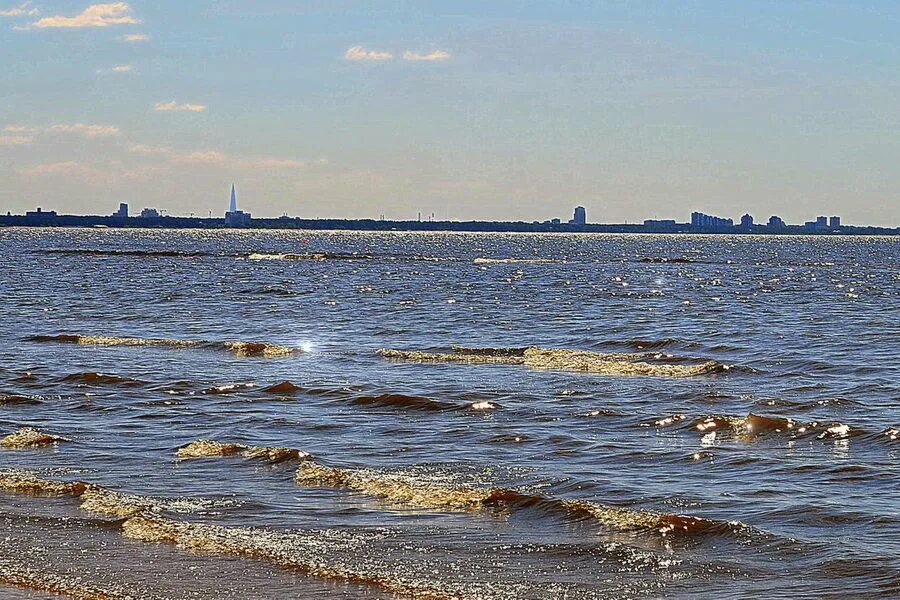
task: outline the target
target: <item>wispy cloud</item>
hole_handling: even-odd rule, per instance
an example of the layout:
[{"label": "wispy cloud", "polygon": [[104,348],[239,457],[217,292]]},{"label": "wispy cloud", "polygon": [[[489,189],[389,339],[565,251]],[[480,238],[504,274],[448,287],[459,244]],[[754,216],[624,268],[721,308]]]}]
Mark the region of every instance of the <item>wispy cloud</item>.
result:
[{"label": "wispy cloud", "polygon": [[74,124],[58,124],[50,127],[49,131],[53,132],[77,134],[92,138],[112,136],[120,133],[120,128],[113,126],[76,123]]},{"label": "wispy cloud", "polygon": [[447,60],[452,56],[448,52],[441,50],[434,51],[427,54],[423,54],[408,50],[403,53],[404,60],[411,61],[426,61],[430,62]]},{"label": "wispy cloud", "polygon": [[207,166],[214,166],[232,169],[266,170],[289,169],[299,169],[307,166],[304,161],[292,159],[268,157],[236,157],[217,150],[206,150],[186,153],[171,153],[170,160],[174,163],[182,165]]},{"label": "wispy cloud", "polygon": [[160,176],[161,168],[155,165],[132,166],[126,165],[118,161],[92,163],[69,160],[65,161],[39,164],[17,169],[20,174],[28,177],[39,178],[53,177],[68,181],[74,180],[97,186],[105,186],[151,180]]},{"label": "wispy cloud", "polygon": [[191,112],[202,112],[207,110],[208,106],[199,104],[183,103],[178,103],[174,100],[169,102],[159,102],[154,105],[154,110],[158,112],[186,111]]},{"label": "wispy cloud", "polygon": [[143,144],[134,144],[129,147],[129,152],[140,154],[160,155],[167,154],[171,152],[170,148],[154,146]]},{"label": "wispy cloud", "polygon": [[197,151],[185,154],[176,155],[172,157],[174,162],[185,164],[224,164],[228,158],[223,152],[212,150],[206,151]]},{"label": "wispy cloud", "polygon": [[84,174],[86,169],[86,165],[75,161],[63,161],[65,162],[46,163],[20,169],[20,173],[31,176],[40,176],[66,174]]},{"label": "wispy cloud", "polygon": [[150,35],[139,33],[135,34],[128,34],[124,35],[119,38],[121,41],[130,42],[134,43],[147,41],[151,39]]},{"label": "wispy cloud", "polygon": [[4,131],[9,133],[28,134],[32,134],[38,132],[37,128],[27,126],[17,125],[8,125],[4,127]]},{"label": "wispy cloud", "polygon": [[128,72],[132,72],[134,69],[133,65],[127,64],[129,65],[117,65],[112,67],[111,70],[112,72],[123,73]]},{"label": "wispy cloud", "polygon": [[119,24],[137,24],[141,22],[131,15],[131,8],[126,2],[117,2],[117,3],[89,5],[82,13],[72,17],[60,16],[52,16],[43,18],[30,25],[35,28],[79,28],[102,27]]},{"label": "wispy cloud", "polygon": [[49,126],[36,127],[14,124],[5,126],[2,131],[7,134],[11,134],[9,138],[19,138],[21,137],[28,138],[29,143],[33,137],[39,134],[73,134],[91,138],[95,138],[115,136],[121,132],[117,126],[107,125],[76,123],[73,124],[57,124]]},{"label": "wispy cloud", "polygon": [[344,55],[344,59],[352,61],[385,61],[393,58],[393,54],[387,51],[368,50],[361,46],[354,46],[349,48],[348,48]]},{"label": "wispy cloud", "polygon": [[37,8],[30,8],[31,2],[26,2],[13,8],[4,10],[0,10],[0,16],[9,17],[32,16],[37,16],[40,12]]},{"label": "wispy cloud", "polygon": [[0,135],[0,147],[7,146],[21,146],[30,144],[33,140],[33,136],[27,135]]}]

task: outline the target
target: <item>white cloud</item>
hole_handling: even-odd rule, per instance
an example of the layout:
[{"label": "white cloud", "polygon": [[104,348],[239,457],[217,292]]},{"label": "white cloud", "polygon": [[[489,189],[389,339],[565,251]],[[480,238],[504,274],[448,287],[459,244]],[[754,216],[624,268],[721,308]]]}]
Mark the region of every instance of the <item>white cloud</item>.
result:
[{"label": "white cloud", "polygon": [[95,125],[89,124],[78,123],[74,124],[60,124],[54,125],[49,128],[50,132],[70,133],[82,135],[93,138],[117,135],[121,132],[118,127],[105,125]]},{"label": "white cloud", "polygon": [[226,155],[222,152],[213,150],[207,151],[197,151],[186,154],[177,155],[172,158],[174,162],[189,164],[224,164],[227,159]]},{"label": "white cloud", "polygon": [[9,135],[11,136],[0,135],[0,147],[7,146],[20,146],[29,144],[33,141],[33,137],[29,135]]},{"label": "white cloud", "polygon": [[439,50],[426,54],[422,54],[408,50],[403,53],[403,58],[408,61],[427,61],[431,62],[448,60],[451,56],[449,52]]},{"label": "white cloud", "polygon": [[291,159],[267,158],[251,158],[249,159],[240,159],[235,161],[236,166],[251,169],[264,169],[268,170],[277,169],[299,169],[305,167],[305,162]]},{"label": "white cloud", "polygon": [[20,172],[26,175],[33,176],[60,175],[83,174],[87,171],[86,165],[75,161],[65,161],[61,162],[41,164],[21,169]]},{"label": "white cloud", "polygon": [[116,72],[130,72],[134,69],[133,65],[127,64],[129,65],[118,65],[111,68],[111,71]]},{"label": "white cloud", "polygon": [[124,35],[119,38],[121,41],[130,42],[140,42],[147,41],[151,39],[149,35],[139,33],[137,34],[130,34]]},{"label": "white cloud", "polygon": [[32,134],[37,132],[37,128],[19,125],[7,125],[4,129],[4,131],[9,133],[26,134]]},{"label": "white cloud", "polygon": [[204,105],[186,103],[180,104],[173,100],[170,102],[159,102],[154,105],[154,110],[158,112],[184,111],[195,112],[202,112],[207,110],[208,106]]},{"label": "white cloud", "polygon": [[171,149],[165,147],[161,147],[153,146],[142,144],[134,144],[129,147],[129,152],[141,154],[167,154],[171,152]]},{"label": "white cloud", "polygon": [[[306,166],[305,162],[299,160],[269,157],[235,157],[218,150],[206,150],[186,153],[169,153],[169,160],[173,163],[181,165],[206,166],[212,166],[233,169],[265,170],[288,169],[299,169]],[[163,153],[170,152],[166,149],[149,147],[145,149],[135,150],[133,146],[132,150],[148,154]]]},{"label": "white cloud", "polygon": [[57,16],[45,17],[31,24],[33,28],[77,28],[100,27],[117,24],[137,24],[141,22],[131,15],[131,8],[125,1],[107,4],[97,4],[89,6],[81,13],[73,17]]},{"label": "white cloud", "polygon": [[0,16],[10,17],[29,16],[36,16],[41,12],[35,8],[29,8],[31,2],[26,2],[13,8],[4,10],[0,10]]},{"label": "white cloud", "polygon": [[346,51],[344,57],[346,60],[357,61],[384,61],[392,59],[393,55],[389,52],[385,51],[367,50],[361,46],[353,46]]}]

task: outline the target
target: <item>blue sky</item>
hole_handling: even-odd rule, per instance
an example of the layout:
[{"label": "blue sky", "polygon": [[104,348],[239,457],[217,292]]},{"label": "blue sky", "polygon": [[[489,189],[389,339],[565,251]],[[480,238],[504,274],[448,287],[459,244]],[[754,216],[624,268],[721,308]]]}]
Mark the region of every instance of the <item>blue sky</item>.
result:
[{"label": "blue sky", "polygon": [[683,1],[383,2],[254,0],[108,3],[0,0],[0,209],[18,212],[37,206],[66,212],[109,213],[123,200],[136,210],[149,205],[176,214],[222,214],[234,180],[242,207],[258,215],[414,218],[419,211],[441,218],[538,220],[569,217],[575,204],[587,206],[589,221],[621,222],[653,217],[686,220],[693,209],[735,218],[748,211],[761,221],[773,213],[798,223],[820,214],[840,214],[846,222],[900,226],[900,2]]}]

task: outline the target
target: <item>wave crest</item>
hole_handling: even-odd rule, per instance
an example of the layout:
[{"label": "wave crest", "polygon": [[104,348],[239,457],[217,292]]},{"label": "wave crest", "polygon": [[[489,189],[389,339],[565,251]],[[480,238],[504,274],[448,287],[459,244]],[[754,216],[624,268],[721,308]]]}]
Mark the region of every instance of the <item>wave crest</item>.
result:
[{"label": "wave crest", "polygon": [[183,460],[201,458],[224,457],[239,455],[249,459],[263,459],[275,462],[280,462],[290,460],[307,460],[311,458],[311,454],[300,450],[284,447],[252,446],[236,443],[223,443],[206,439],[199,439],[180,448],[176,452],[176,458]]},{"label": "wave crest", "polygon": [[39,448],[55,444],[61,441],[67,441],[64,437],[58,436],[46,433],[34,427],[24,427],[11,434],[4,437],[0,441],[0,446],[9,449]]},{"label": "wave crest", "polygon": [[384,358],[410,362],[427,363],[499,364],[520,365],[535,369],[566,371],[617,376],[688,377],[720,373],[729,368],[719,362],[710,360],[699,364],[672,364],[661,362],[647,362],[652,357],[645,354],[625,353],[600,353],[592,351],[533,347],[519,348],[474,348],[454,347],[452,353],[433,353],[392,349],[381,349],[376,352]]},{"label": "wave crest", "polygon": [[181,340],[158,338],[144,338],[109,336],[96,336],[72,334],[61,334],[57,335],[35,335],[25,338],[29,341],[65,343],[83,345],[116,346],[161,346],[177,348],[201,348],[222,349],[230,351],[240,357],[280,357],[302,352],[301,349],[268,343],[239,341],[214,342],[199,340]]}]

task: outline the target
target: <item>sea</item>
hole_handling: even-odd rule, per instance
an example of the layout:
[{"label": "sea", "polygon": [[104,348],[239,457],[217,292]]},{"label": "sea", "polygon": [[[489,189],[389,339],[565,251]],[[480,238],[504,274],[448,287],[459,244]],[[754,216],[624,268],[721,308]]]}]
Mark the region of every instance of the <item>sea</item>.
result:
[{"label": "sea", "polygon": [[900,579],[900,237],[542,234],[3,228],[0,242],[0,598],[154,599],[410,598],[427,599],[810,598],[899,598]]}]

